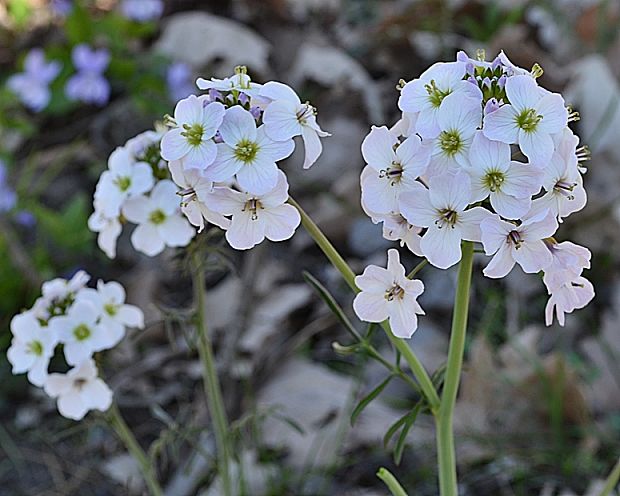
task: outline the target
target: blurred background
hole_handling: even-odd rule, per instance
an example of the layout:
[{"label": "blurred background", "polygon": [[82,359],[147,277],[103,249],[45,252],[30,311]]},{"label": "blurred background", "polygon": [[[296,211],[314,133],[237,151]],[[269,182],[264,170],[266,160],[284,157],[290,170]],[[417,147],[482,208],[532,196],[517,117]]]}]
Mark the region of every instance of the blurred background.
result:
[{"label": "blurred background", "polygon": [[[124,232],[116,261],[106,259],[87,227],[94,186],[113,149],[173,111],[175,101],[194,92],[195,77],[226,76],[243,63],[257,82],[275,79],[292,85],[318,108],[320,125],[332,134],[317,165],[303,173],[298,153],[285,164],[293,196],[306,208],[359,273],[367,263],[383,264],[388,243],[359,207],[360,144],[371,124],[390,125],[398,119],[396,83],[414,78],[436,60],[453,60],[457,50],[485,49],[489,61],[502,48],[515,64],[528,68],[537,62],[546,70],[539,83],[562,94],[582,116],[573,128],[593,153],[584,182],[590,198],[586,209],[566,220],[559,234],[593,251],[593,268],[586,274],[598,292],[590,306],[567,317],[566,327],[544,327],[545,288],[539,279],[516,270],[499,282],[483,278],[477,261],[464,378],[455,414],[462,495],[594,495],[620,453],[620,27],[619,0],[219,0],[1,0],[0,17],[0,495],[144,495],[139,470],[97,414],[77,424],[58,416],[54,403],[20,376],[12,376],[5,352],[10,343],[9,319],[36,299],[42,281],[84,269],[97,278],[120,280],[147,317],[147,330],[134,333],[105,357],[106,378],[138,439],[156,461],[169,496],[219,495],[214,475],[213,446],[197,360],[184,309],[191,305],[191,287],[182,255],[171,250],[153,260],[135,253]],[[383,434],[418,401],[406,385],[393,381],[351,427],[349,419],[357,400],[386,377],[383,368],[359,356],[336,354],[331,343],[350,344],[348,335],[302,277],[304,269],[321,281],[347,310],[353,297],[301,229],[289,243],[264,243],[246,254],[230,250],[216,229],[202,235],[209,245],[209,310],[219,368],[248,495],[383,495],[387,493],[374,474],[379,466],[387,466],[413,495],[436,495],[434,432],[430,417],[421,415],[407,435],[401,464],[394,464],[394,441],[383,447]],[[427,289],[420,301],[427,313],[410,343],[430,372],[440,369],[445,360],[456,271],[428,267],[419,274]],[[111,88],[88,100],[66,89],[73,76],[103,78]],[[70,55],[79,43],[109,53],[110,64],[101,71],[90,55],[77,64]],[[390,356],[389,343],[377,332],[375,345]],[[407,268],[417,261],[401,249]]]}]

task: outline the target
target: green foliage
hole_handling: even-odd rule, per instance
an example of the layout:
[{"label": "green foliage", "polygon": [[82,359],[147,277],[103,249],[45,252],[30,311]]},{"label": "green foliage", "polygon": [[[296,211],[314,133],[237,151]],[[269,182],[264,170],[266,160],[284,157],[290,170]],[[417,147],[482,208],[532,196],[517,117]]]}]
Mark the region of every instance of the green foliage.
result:
[{"label": "green foliage", "polygon": [[471,16],[465,16],[460,20],[466,32],[467,36],[475,40],[483,42],[489,42],[503,27],[517,23],[522,19],[524,11],[524,7],[518,7],[507,10],[501,6],[495,3],[487,3],[482,9],[482,16],[478,18]]}]

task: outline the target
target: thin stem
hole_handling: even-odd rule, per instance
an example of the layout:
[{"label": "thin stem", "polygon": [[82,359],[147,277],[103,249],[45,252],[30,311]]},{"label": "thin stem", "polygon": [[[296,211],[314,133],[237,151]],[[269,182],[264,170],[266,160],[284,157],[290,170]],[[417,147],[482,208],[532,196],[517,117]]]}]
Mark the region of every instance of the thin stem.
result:
[{"label": "thin stem", "polygon": [[428,261],[426,258],[419,263],[412,270],[407,276],[408,279],[413,279],[418,272],[427,265]]},{"label": "thin stem", "polygon": [[408,496],[406,492],[402,487],[395,477],[386,469],[386,468],[382,467],[377,471],[377,477],[381,479],[389,489],[393,496]]},{"label": "thin stem", "polygon": [[130,453],[138,463],[143,476],[151,495],[156,496],[162,496],[163,492],[158,482],[154,468],[145,452],[141,447],[127,424],[122,416],[120,411],[114,402],[106,415],[107,422],[114,430],[119,438],[124,444]]},{"label": "thin stem", "polygon": [[209,409],[213,422],[213,426],[217,448],[218,466],[224,496],[233,496],[229,467],[231,452],[229,444],[229,428],[218,376],[212,347],[208,332],[206,317],[205,299],[206,295],[204,267],[198,249],[192,256],[192,274],[195,297],[195,303],[197,311],[197,319],[198,350],[203,369],[203,381]]},{"label": "thin stem", "polygon": [[462,257],[460,262],[453,314],[450,342],[443,390],[437,425],[437,440],[440,492],[441,496],[457,496],[458,492],[453,427],[453,415],[460,379],[465,343],[473,259],[473,243],[465,241],[462,244]]},{"label": "thin stem", "polygon": [[609,496],[618,483],[620,479],[620,458],[609,475],[607,479],[604,487],[599,496]]},{"label": "thin stem", "polygon": [[[356,293],[360,291],[355,282],[355,274],[346,262],[319,228],[295,200],[290,197],[288,202],[296,208],[299,212],[302,220],[302,224],[305,229],[332,264],[341,274],[344,279],[351,289]],[[439,407],[440,401],[436,391],[426,371],[421,363],[409,346],[404,340],[395,337],[392,333],[388,323],[385,320],[381,325],[392,343],[405,359],[409,365],[413,374],[416,378],[430,406],[432,412],[435,413]]]}]

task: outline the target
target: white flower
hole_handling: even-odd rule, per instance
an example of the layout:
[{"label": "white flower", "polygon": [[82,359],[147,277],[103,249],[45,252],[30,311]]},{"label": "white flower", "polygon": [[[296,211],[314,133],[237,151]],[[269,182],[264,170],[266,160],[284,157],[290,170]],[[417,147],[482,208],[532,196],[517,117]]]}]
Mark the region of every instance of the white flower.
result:
[{"label": "white flower", "polygon": [[480,225],[482,244],[487,255],[494,255],[491,261],[483,271],[484,275],[491,278],[502,278],[510,272],[517,262],[526,273],[536,273],[549,267],[553,260],[551,253],[543,240],[552,236],[559,226],[553,214],[546,210],[523,221],[519,226],[502,220],[495,216],[483,220]]},{"label": "white flower", "polygon": [[567,241],[558,243],[552,237],[544,240],[546,246],[552,254],[552,263],[545,269],[543,281],[550,293],[567,284],[577,279],[582,273],[584,269],[590,269],[591,252],[586,248]]},{"label": "white flower", "polygon": [[214,210],[224,215],[232,215],[231,223],[226,233],[226,239],[233,248],[241,250],[248,249],[260,243],[266,238],[272,241],[282,241],[291,238],[301,221],[299,213],[295,207],[285,203],[288,198],[288,185],[284,173],[278,170],[278,179],[276,187],[264,195],[256,195],[248,193],[241,193],[228,188],[216,187],[213,192],[211,205]]},{"label": "white flower", "polygon": [[409,82],[403,87],[398,104],[399,108],[404,112],[417,113],[416,130],[423,138],[436,138],[442,130],[438,117],[439,109],[452,104],[448,102],[444,105],[444,100],[451,94],[470,97],[480,103],[482,99],[482,94],[478,87],[463,79],[465,74],[466,64],[461,62],[440,63],[435,64],[428,69],[417,79]]},{"label": "white flower", "polygon": [[179,247],[186,246],[195,235],[195,231],[181,213],[179,204],[180,200],[177,194],[178,188],[171,180],[163,180],[158,182],[148,197],[143,195],[129,199],[123,206],[123,214],[129,221],[138,224],[131,237],[131,242],[135,249],[144,253],[149,256],[154,256],[162,252],[166,246],[173,247]]},{"label": "white flower", "polygon": [[41,320],[46,321],[51,317],[64,314],[69,306],[74,300],[75,294],[80,290],[85,287],[90,279],[90,275],[83,271],[79,271],[69,280],[58,278],[42,283],[42,296],[38,298],[33,306],[32,310],[36,317]]},{"label": "white flower", "polygon": [[395,336],[401,338],[410,338],[417,328],[418,323],[417,314],[424,315],[424,311],[416,300],[424,292],[424,284],[419,280],[410,280],[406,277],[405,268],[401,265],[398,251],[391,248],[388,252],[387,269],[373,265],[367,266],[362,275],[355,277],[355,283],[361,291],[354,299],[353,307],[356,314],[362,321],[379,323],[387,319]]},{"label": "white flower", "polygon": [[57,406],[59,411],[64,417],[79,421],[91,410],[107,411],[112,404],[112,393],[108,386],[98,377],[98,372],[94,361],[89,359],[83,362],[65,374],[50,374],[44,386],[45,391],[51,398],[57,398]]},{"label": "white flower", "polygon": [[560,223],[562,218],[580,210],[586,205],[587,197],[583,184],[583,179],[579,169],[578,160],[576,153],[576,146],[579,139],[567,128],[556,140],[556,148],[549,163],[543,170],[544,175],[543,186],[546,192],[542,197],[534,200],[532,209],[537,212],[548,209],[556,215]]},{"label": "white flower", "polygon": [[7,351],[7,357],[12,366],[12,373],[17,375],[28,371],[28,379],[34,386],[42,387],[47,377],[49,361],[59,340],[56,335],[49,327],[42,327],[33,312],[25,312],[14,317],[11,321],[11,330],[13,337],[10,347]]},{"label": "white flower", "polygon": [[[380,215],[380,220],[383,221],[383,228],[382,233],[384,238],[391,241],[399,241],[401,246],[406,246],[411,252],[420,257],[424,256],[421,250],[421,238],[420,234],[422,228],[412,225],[399,213]],[[375,219],[372,220],[376,223]]]},{"label": "white flower", "polygon": [[213,211],[208,204],[213,190],[213,183],[202,175],[198,170],[193,169],[185,170],[180,161],[171,161],[168,165],[173,181],[182,189],[178,194],[182,194],[181,210],[192,225],[198,227],[198,232],[203,232],[205,225],[205,220],[223,229],[227,229],[230,224],[230,220],[220,214]]},{"label": "white flower", "polygon": [[249,96],[255,96],[261,90],[262,85],[251,81],[251,79],[247,72],[245,67],[241,66],[235,68],[235,75],[222,79],[212,78],[209,80],[202,78],[198,78],[196,82],[197,87],[202,90],[207,90],[212,89],[220,91],[239,91],[248,95]]},{"label": "white flower", "polygon": [[565,107],[563,98],[559,95],[542,90],[531,76],[525,75],[517,75],[507,79],[505,87],[506,94],[510,103],[485,116],[483,131],[487,138],[509,144],[518,144],[531,163],[538,166],[546,166],[554,151],[554,144],[551,135],[559,132],[567,125],[568,113]]},{"label": "white flower", "polygon": [[447,172],[454,172],[460,168],[468,165],[468,155],[470,146],[475,133],[480,125],[482,117],[482,109],[479,100],[465,96],[459,92],[446,97],[437,113],[437,121],[441,132],[434,141],[434,148],[428,175],[443,174]]},{"label": "white flower", "polygon": [[217,149],[213,138],[224,117],[225,108],[220,102],[214,102],[204,106],[203,99],[191,94],[189,97],[178,102],[175,109],[174,118],[177,127],[170,130],[163,136],[161,143],[161,155],[166,161],[177,160],[183,160],[185,168],[193,168],[204,170],[212,164],[217,154]]},{"label": "white flower", "polygon": [[126,199],[148,192],[153,187],[154,181],[151,166],[144,162],[135,162],[129,150],[124,147],[118,147],[110,156],[108,162],[108,170],[102,173],[95,192],[95,206],[108,218],[118,217],[123,203]]},{"label": "white flower", "polygon": [[97,284],[97,289],[87,288],[83,289],[78,295],[77,302],[86,301],[92,304],[97,310],[100,317],[99,324],[109,330],[110,334],[115,336],[118,340],[109,347],[115,346],[125,336],[125,327],[144,329],[144,315],[141,309],[133,305],[125,304],[125,300],[126,296],[124,288],[117,282],[113,282],[105,283],[100,279]]},{"label": "white flower", "polygon": [[115,327],[107,327],[100,323],[100,311],[91,303],[78,298],[65,315],[52,318],[49,323],[49,327],[58,337],[63,344],[64,353],[67,363],[71,365],[77,365],[90,357],[96,352],[111,348],[117,344],[123,337]]},{"label": "white flower", "polygon": [[419,136],[412,135],[399,144],[397,137],[384,126],[378,127],[373,127],[362,143],[362,153],[368,165],[369,173],[362,173],[362,197],[365,204],[372,211],[378,213],[387,213],[398,210],[398,198],[401,191],[405,191],[425,172],[430,160],[431,148],[423,143]]},{"label": "white flower", "polygon": [[100,211],[95,210],[88,220],[88,226],[91,231],[98,233],[97,243],[100,248],[109,258],[114,259],[116,256],[116,250],[117,240],[122,231],[122,225],[117,217],[108,218]]},{"label": "white flower", "polygon": [[529,211],[531,206],[531,197],[539,192],[541,188],[543,174],[539,169],[527,164],[511,161],[511,153],[509,144],[488,140],[481,132],[477,132],[473,140],[470,150],[469,158],[471,165],[467,170],[472,178],[472,194],[471,203],[481,201],[490,196],[490,202],[494,210],[503,217],[509,219],[519,219]]},{"label": "white flower", "polygon": [[578,277],[577,279],[556,289],[552,292],[545,309],[545,317],[546,325],[549,326],[553,323],[554,310],[559,324],[563,326],[565,322],[565,313],[570,313],[574,310],[583,308],[594,298],[595,294],[592,283],[583,277]]},{"label": "white flower", "polygon": [[292,139],[280,142],[273,141],[265,134],[265,126],[261,126],[257,129],[255,120],[251,113],[239,106],[233,106],[227,110],[222,124],[219,131],[223,142],[217,145],[217,158],[205,173],[208,178],[216,182],[225,181],[235,176],[242,190],[259,195],[265,194],[274,188],[278,180],[278,170],[276,162],[289,156],[294,151],[294,143]]},{"label": "white flower", "polygon": [[330,134],[322,130],[316,121],[316,110],[308,103],[302,103],[298,96],[293,89],[282,83],[272,81],[265,84],[259,93],[260,97],[271,100],[264,111],[263,118],[266,134],[275,141],[285,141],[301,135],[304,143],[305,151],[304,170],[310,167],[316,162],[322,151],[322,146],[320,138],[330,136]]},{"label": "white flower", "polygon": [[465,211],[471,200],[471,185],[469,177],[466,172],[460,171],[454,175],[443,175],[433,176],[429,181],[429,190],[419,183],[414,184],[410,190],[402,193],[400,197],[400,211],[407,221],[413,225],[428,228],[421,241],[421,251],[431,264],[439,268],[445,269],[457,263],[461,258],[461,240],[480,241],[480,222],[486,217],[492,215],[489,211],[481,207],[475,207]]}]

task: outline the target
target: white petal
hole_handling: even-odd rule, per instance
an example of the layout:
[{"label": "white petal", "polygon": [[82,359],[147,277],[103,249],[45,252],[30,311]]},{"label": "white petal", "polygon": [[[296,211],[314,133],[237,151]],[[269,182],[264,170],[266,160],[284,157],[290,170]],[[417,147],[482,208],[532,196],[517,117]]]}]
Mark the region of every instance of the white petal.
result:
[{"label": "white petal", "polygon": [[300,135],[302,131],[302,127],[296,115],[297,107],[295,103],[284,101],[274,101],[267,106],[263,115],[263,120],[265,127],[266,134],[274,141],[285,141]]},{"label": "white petal", "polygon": [[481,239],[486,255],[491,255],[497,251],[502,246],[507,243],[507,237],[509,233],[515,229],[514,225],[502,220],[497,216],[492,216],[483,220],[480,225]]},{"label": "white petal", "polygon": [[534,241],[532,242],[522,243],[518,249],[513,250],[513,255],[515,260],[522,268],[525,273],[536,273],[548,267],[553,261],[551,253],[545,245],[543,241]]},{"label": "white petal", "polygon": [[178,160],[184,157],[190,151],[190,145],[186,137],[180,134],[184,132],[183,128],[175,128],[168,131],[163,137],[161,143],[161,154],[163,159],[169,161]]},{"label": "white petal", "polygon": [[297,105],[301,104],[299,97],[293,89],[287,85],[276,81],[271,81],[264,84],[260,90],[260,96],[265,97],[271,100],[281,100],[293,103]]},{"label": "white petal", "polygon": [[396,301],[389,305],[389,323],[394,336],[407,339],[411,337],[417,328],[418,323],[416,315],[412,308],[408,308],[403,302]]},{"label": "white petal", "polygon": [[481,242],[481,233],[480,226],[483,220],[489,218],[493,217],[493,214],[488,210],[482,207],[474,207],[459,214],[459,226],[461,229],[462,238],[469,241]]},{"label": "white petal", "polygon": [[422,251],[430,263],[436,267],[446,269],[460,261],[461,257],[461,230],[457,227],[453,228],[447,225],[441,228],[433,225],[427,231],[422,238],[421,243],[421,247]]},{"label": "white petal", "polygon": [[144,223],[148,220],[149,216],[153,210],[153,203],[145,196],[141,195],[127,200],[124,204],[122,210],[123,214],[130,222],[138,224]]},{"label": "white petal", "polygon": [[272,241],[282,241],[291,238],[299,225],[301,221],[300,215],[296,208],[291,205],[285,204],[278,207],[268,209],[258,214],[264,219],[265,227],[265,236]]},{"label": "white petal", "polygon": [[403,216],[410,224],[422,227],[430,227],[438,218],[438,214],[436,208],[431,204],[428,190],[419,183],[415,183],[410,190],[402,192],[399,197],[399,209]]},{"label": "white petal", "polygon": [[516,143],[518,139],[519,131],[516,121],[517,113],[513,106],[506,104],[501,107],[497,110],[485,116],[483,128],[483,133],[488,139],[510,144]]},{"label": "white petal", "polygon": [[507,79],[505,87],[506,94],[512,105],[520,111],[526,109],[530,109],[534,108],[541,98],[540,91],[535,79],[528,75],[515,75]]},{"label": "white petal", "polygon": [[276,164],[270,157],[263,155],[259,152],[253,162],[248,164],[243,165],[236,175],[239,185],[242,190],[253,194],[260,195],[267,193],[276,186],[278,179],[278,169]]},{"label": "white petal", "polygon": [[193,169],[204,170],[214,162],[217,154],[217,145],[210,139],[202,141],[199,146],[190,146],[188,153],[183,159],[183,164],[185,169]]},{"label": "white petal", "polygon": [[377,323],[382,322],[388,318],[388,302],[383,294],[378,295],[373,293],[361,292],[355,298],[353,302],[353,309],[360,320],[367,322],[373,322]]},{"label": "white petal", "polygon": [[84,417],[88,411],[88,408],[85,404],[80,394],[76,391],[73,390],[61,396],[60,396],[57,402],[58,409],[61,415],[67,418],[78,421]]},{"label": "white petal", "polygon": [[526,132],[522,130],[519,131],[519,145],[522,151],[528,158],[531,164],[534,166],[544,167],[551,159],[554,149],[553,141],[550,135],[537,129],[533,132]]},{"label": "white petal", "polygon": [[53,398],[60,396],[65,394],[71,390],[72,383],[72,379],[64,374],[53,373],[47,376],[45,383],[43,387],[46,394]]},{"label": "white petal", "polygon": [[98,378],[96,378],[84,386],[81,392],[84,404],[90,409],[94,409],[105,412],[109,409],[112,403],[112,399],[113,397],[112,392],[105,382]]},{"label": "white petal", "polygon": [[191,240],[195,235],[195,230],[184,217],[174,215],[167,218],[165,222],[158,227],[160,237],[163,239],[167,246],[176,247],[183,247],[188,245]]},{"label": "white petal", "polygon": [[240,250],[249,249],[263,241],[265,236],[265,226],[260,218],[253,220],[250,213],[242,212],[233,216],[230,227],[226,233],[226,239],[233,248]]},{"label": "white petal", "polygon": [[118,320],[128,327],[141,329],[144,328],[144,315],[141,309],[133,305],[123,304],[117,311],[117,315]]},{"label": "white petal", "polygon": [[509,244],[504,242],[483,271],[483,273],[486,277],[493,278],[501,278],[507,275],[512,269],[514,267],[515,261],[512,254],[513,253]]},{"label": "white petal", "polygon": [[269,137],[265,133],[266,129],[264,125],[257,129],[257,142],[260,148],[260,152],[271,158],[275,163],[290,156],[293,152],[295,148],[295,142],[291,139],[276,141]]},{"label": "white petal", "polygon": [[305,169],[310,168],[318,159],[322,152],[322,144],[318,134],[315,130],[308,126],[303,126],[302,131],[302,138],[304,143],[305,155],[303,167]]},{"label": "white petal", "polygon": [[510,163],[511,153],[509,145],[500,141],[492,141],[485,137],[481,131],[477,131],[473,139],[469,154],[469,160],[473,168],[481,171],[485,171],[490,169],[505,172],[508,168]]},{"label": "white petal", "polygon": [[140,251],[149,256],[154,256],[162,252],[165,247],[165,243],[160,236],[157,228],[153,224],[147,223],[137,225],[131,236],[131,243],[136,250]]},{"label": "white petal", "polygon": [[234,152],[234,149],[224,143],[216,144],[217,148],[217,153],[215,161],[204,171],[205,176],[210,180],[216,182],[222,182],[230,180],[239,170],[243,166],[243,162],[237,159]]},{"label": "white petal", "polygon": [[377,171],[384,170],[391,166],[396,157],[393,147],[397,142],[397,138],[385,126],[379,127],[373,126],[369,134],[364,139],[361,146],[362,154],[367,164]]},{"label": "white petal", "polygon": [[210,197],[210,201],[209,206],[215,211],[224,215],[232,215],[241,212],[246,202],[246,195],[226,187],[215,187]]},{"label": "white petal", "polygon": [[370,265],[365,268],[363,274],[355,277],[355,282],[358,288],[362,291],[375,293],[383,295],[393,284],[393,278],[387,269],[374,265]]},{"label": "white petal", "polygon": [[190,96],[178,102],[175,108],[174,115],[175,121],[181,129],[183,124],[191,125],[195,123],[200,123],[202,119],[203,109],[202,102],[194,95],[190,95]]},{"label": "white petal", "polygon": [[519,219],[529,211],[531,204],[531,200],[529,197],[525,198],[516,198],[501,191],[490,193],[490,201],[493,208],[498,214],[507,219]]},{"label": "white petal", "polygon": [[392,179],[386,175],[380,177],[378,172],[373,168],[366,166],[372,172],[366,175],[361,183],[362,197],[365,205],[372,211],[378,213],[388,213],[394,211],[398,211],[398,201],[400,189],[398,185],[393,183]]},{"label": "white petal", "polygon": [[459,171],[456,175],[446,174],[432,177],[429,181],[429,195],[430,201],[435,208],[440,209],[447,208],[459,212],[465,209],[470,202],[471,198],[471,180],[468,174],[464,171]]},{"label": "white petal", "polygon": [[224,119],[219,130],[221,136],[225,143],[234,148],[240,142],[244,140],[255,141],[256,137],[256,122],[251,114],[240,106],[234,106],[227,109]]},{"label": "white petal", "polygon": [[555,93],[547,95],[540,100],[536,106],[537,113],[543,116],[543,118],[538,124],[537,129],[545,133],[554,134],[559,132],[568,125],[568,112],[565,106],[565,102],[561,95]]},{"label": "white petal", "polygon": [[152,170],[150,165],[143,162],[134,164],[131,177],[131,185],[128,191],[130,196],[136,196],[148,192],[154,186],[154,180]]}]

